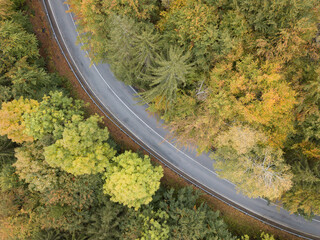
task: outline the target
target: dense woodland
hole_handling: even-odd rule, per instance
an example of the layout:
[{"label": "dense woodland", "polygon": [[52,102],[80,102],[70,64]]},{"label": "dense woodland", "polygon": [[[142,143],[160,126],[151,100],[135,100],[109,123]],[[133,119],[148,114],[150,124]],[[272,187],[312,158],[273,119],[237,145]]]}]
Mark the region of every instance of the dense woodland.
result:
[{"label": "dense woodland", "polygon": [[75,13],[80,35],[79,41],[89,53],[94,62],[106,61],[110,64],[117,78],[140,89],[143,97],[149,104],[149,111],[160,113],[170,128],[183,144],[196,145],[199,151],[211,151],[217,173],[235,183],[241,192],[251,197],[263,197],[272,201],[281,201],[285,208],[294,213],[302,214],[308,218],[320,213],[320,53],[320,2],[316,0],[279,0],[275,1],[251,0],[118,0],[111,1],[94,0],[67,0],[71,11]]},{"label": "dense woodland", "polygon": [[[32,28],[24,11],[25,7],[23,1],[0,0],[0,157],[0,239],[63,240],[77,240],[88,239],[92,240],[127,239],[155,240],[174,239],[180,240],[211,239],[231,240],[236,239],[229,231],[227,226],[215,211],[199,200],[199,193],[190,188],[169,189],[159,184],[163,174],[162,167],[150,162],[149,157],[121,149],[113,140],[97,115],[90,116],[85,111],[83,102],[72,98],[63,86],[66,80],[55,74],[47,73],[43,59],[39,55],[37,39],[32,32]],[[272,240],[272,236],[262,233],[261,239]],[[249,240],[245,235],[242,239]]]}]

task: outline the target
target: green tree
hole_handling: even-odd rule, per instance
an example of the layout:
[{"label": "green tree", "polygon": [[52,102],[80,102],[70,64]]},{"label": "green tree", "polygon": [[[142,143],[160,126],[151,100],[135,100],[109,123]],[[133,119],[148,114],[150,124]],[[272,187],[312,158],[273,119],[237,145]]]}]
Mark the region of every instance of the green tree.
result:
[{"label": "green tree", "polygon": [[313,70],[312,68],[310,75],[309,73],[311,79],[302,85],[302,90],[300,93],[300,100],[296,110],[297,116],[296,128],[296,132],[294,136],[295,142],[293,145],[293,148],[298,148],[302,150],[303,154],[309,158],[320,159],[320,120],[319,122],[320,114],[320,85],[319,83],[320,79],[319,75],[320,69]]},{"label": "green tree", "polygon": [[40,139],[47,135],[53,135],[54,139],[58,139],[62,138],[62,134],[64,130],[66,124],[70,122],[74,114],[82,116],[84,113],[82,109],[83,105],[80,100],[74,100],[70,97],[68,97],[59,91],[51,92],[48,96],[45,95],[37,108],[33,112],[25,113],[23,117],[26,128],[26,133],[31,136],[35,139]]},{"label": "green tree", "polygon": [[292,0],[281,0],[274,2],[268,2],[261,0],[257,1],[247,0],[245,1],[237,0],[233,2],[235,6],[240,12],[242,12],[251,27],[256,31],[262,33],[266,35],[274,35],[282,29],[289,28],[302,18],[310,18],[314,13],[313,8],[318,2],[314,0],[308,1],[300,0],[296,1]]},{"label": "green tree", "polygon": [[62,171],[59,175],[58,185],[50,191],[39,194],[38,206],[33,210],[37,217],[36,219],[37,225],[42,227],[44,229],[54,229],[68,233],[71,235],[78,236],[85,234],[88,224],[92,223],[91,220],[103,206],[99,204],[102,198],[102,183],[100,175],[89,175],[75,176]]},{"label": "green tree", "polygon": [[25,56],[29,62],[31,62],[36,60],[39,56],[37,40],[34,34],[27,33],[20,25],[15,23],[12,21],[4,21],[0,23],[0,56],[1,54],[0,63],[0,73],[1,75],[7,71],[18,61]]},{"label": "green tree", "polygon": [[127,17],[114,16],[112,22],[112,27],[110,31],[110,39],[108,42],[108,49],[107,58],[111,65],[112,70],[119,79],[123,81],[127,84],[132,84],[134,77],[132,69],[135,63],[132,60],[133,39],[135,38],[138,31],[138,27],[136,23],[131,19]]},{"label": "green tree", "polygon": [[119,15],[132,17],[138,19],[151,19],[155,14],[158,9],[157,1],[155,0],[138,0],[134,1],[128,0],[116,0],[112,2],[104,1],[103,0],[103,5],[102,5],[105,10],[107,14],[115,14]]},{"label": "green tree", "polygon": [[78,38],[78,42],[81,42],[83,49],[87,50],[91,59],[96,62],[104,61],[106,57],[106,53],[108,48],[108,45],[106,40],[109,36],[109,32],[112,25],[110,24],[111,20],[105,12],[105,8],[101,7],[101,0],[91,0],[85,1],[71,0],[66,1],[70,7],[71,11],[77,16],[77,30],[81,33]]},{"label": "green tree", "polygon": [[294,185],[293,185],[292,189],[284,194],[281,199],[286,209],[293,213],[298,213],[308,218],[312,217],[315,213],[316,215],[320,214],[320,201],[319,197],[320,191],[320,165],[319,161],[313,161],[306,158],[306,156],[300,153],[294,154],[301,157],[293,163],[292,169],[294,174],[293,181]]},{"label": "green tree", "polygon": [[152,25],[134,23],[134,20],[127,17],[114,16],[112,22],[112,27],[110,31],[110,38],[108,41],[108,48],[107,57],[108,61],[111,65],[111,69],[115,73],[116,77],[128,84],[137,85],[141,87],[148,87],[149,82],[146,82],[145,77],[149,72],[154,63],[159,47],[158,43],[160,38]]},{"label": "green tree", "polygon": [[1,81],[8,82],[7,86],[11,88],[12,97],[17,99],[22,96],[28,98],[39,100],[43,97],[43,95],[51,90],[56,90],[60,83],[61,83],[61,79],[58,78],[53,75],[46,73],[44,69],[36,65],[31,65],[27,62],[27,58],[25,57],[15,63],[15,65],[3,76]]},{"label": "green tree", "polygon": [[0,3],[0,20],[6,19],[6,18],[10,17],[13,13],[13,2],[10,0],[1,0]]},{"label": "green tree", "polygon": [[168,104],[174,102],[176,98],[176,94],[178,90],[181,85],[186,85],[188,81],[188,77],[192,74],[194,70],[192,65],[190,62],[190,52],[184,53],[183,49],[171,47],[167,54],[167,58],[160,57],[155,60],[155,65],[150,69],[151,75],[148,80],[152,82],[150,85],[151,89],[141,94],[148,103],[156,99],[154,98],[160,97],[160,101],[164,101]]},{"label": "green tree", "polygon": [[151,211],[147,212],[145,211],[144,213],[140,215],[140,219],[141,217],[143,222],[143,227],[141,237],[139,240],[164,240],[169,239],[169,236],[170,228],[167,224],[166,220],[169,218],[168,214],[164,211],[156,211],[158,212]]},{"label": "green tree", "polygon": [[160,166],[155,168],[150,162],[150,158],[146,155],[143,160],[137,154],[127,150],[125,153],[121,154],[113,159],[113,162],[107,170],[105,174],[106,180],[103,188],[105,193],[111,196],[111,200],[117,202],[121,203],[129,207],[133,207],[138,210],[143,204],[147,204],[151,201],[154,194],[158,189],[160,185],[160,180],[163,175],[163,170]]},{"label": "green tree", "polygon": [[235,239],[227,229],[227,227],[223,220],[219,218],[219,212],[215,212],[204,203],[198,205],[197,201],[199,197],[199,192],[194,192],[192,188],[183,188],[175,192],[173,189],[171,189],[160,192],[159,200],[154,202],[153,205],[159,212],[164,211],[168,216],[165,223],[170,227],[169,239],[193,239],[219,239],[230,240]]},{"label": "green tree", "polygon": [[250,40],[249,27],[243,15],[231,7],[226,1],[210,3],[206,1],[200,1],[184,0],[182,1],[170,1],[170,7],[161,13],[162,18],[157,24],[167,41],[173,43],[177,41],[179,45],[190,49],[194,57],[194,60],[199,70],[208,72],[213,65],[217,61],[241,47],[243,41]]},{"label": "green tree", "polygon": [[[95,232],[95,236],[104,236],[101,226],[97,232],[98,225],[105,222],[116,224],[117,209],[120,208],[108,202],[102,192],[102,181],[100,175],[82,175],[76,177],[73,175],[49,166],[44,159],[43,152],[44,144],[40,141],[29,144],[25,144],[21,147],[16,149],[16,153],[17,161],[14,165],[18,174],[20,179],[27,183],[30,192],[38,198],[38,206],[31,211],[37,216],[33,220],[39,226],[45,229],[55,229],[71,235],[78,236],[85,233],[90,237],[94,228]],[[109,235],[116,234],[117,226],[112,227],[111,225],[107,224],[104,229],[110,229]],[[115,212],[108,212],[112,207]],[[121,211],[117,213],[121,216]]]},{"label": "green tree", "polygon": [[8,163],[4,165],[0,171],[0,191],[4,192],[17,187],[20,185],[17,174],[15,172],[15,168],[9,163]]},{"label": "green tree", "polygon": [[49,165],[53,167],[58,167],[67,172],[76,175],[101,173],[110,166],[110,161],[115,154],[115,150],[108,144],[109,133],[107,128],[101,129],[98,124],[102,120],[97,116],[92,116],[85,120],[80,115],[73,115],[70,123],[66,124],[62,133],[62,139],[57,140],[54,144],[45,148],[44,156]]},{"label": "green tree", "polygon": [[137,34],[132,40],[132,46],[131,50],[132,54],[131,67],[129,70],[132,74],[133,78],[131,83],[136,86],[137,85],[144,88],[148,88],[149,82],[146,82],[145,78],[150,75],[150,69],[154,64],[158,53],[160,49],[159,43],[160,39],[160,35],[156,32],[153,26],[145,24],[140,26]]},{"label": "green tree", "polygon": [[40,142],[35,142],[31,143],[26,143],[22,146],[15,149],[15,156],[18,160],[13,164],[20,179],[25,181],[28,185],[30,191],[37,191],[43,193],[51,190],[57,187],[58,181],[58,176],[60,173],[58,169],[51,168],[44,160],[43,151],[44,153],[44,145]]},{"label": "green tree", "polygon": [[120,224],[128,218],[128,216],[125,212],[125,208],[120,204],[114,203],[104,197],[105,200],[103,202],[100,206],[97,206],[96,210],[90,217],[90,221],[87,227],[86,231],[86,235],[88,235],[90,240],[94,240],[117,239],[121,239]]},{"label": "green tree", "polygon": [[7,103],[3,103],[0,112],[0,135],[5,135],[14,142],[21,143],[25,141],[33,141],[33,137],[25,132],[26,129],[25,124],[23,117],[23,113],[24,114],[35,112],[39,104],[37,101],[33,100],[25,99],[22,97],[17,100],[12,101]]},{"label": "green tree", "polygon": [[275,240],[274,236],[270,234],[270,235],[267,233],[262,232],[260,236],[262,240]]},{"label": "green tree", "polygon": [[15,146],[12,141],[8,140],[8,138],[4,136],[0,136],[0,169],[3,168],[1,167],[7,163],[11,163],[13,162],[15,158],[14,157],[14,148]]}]

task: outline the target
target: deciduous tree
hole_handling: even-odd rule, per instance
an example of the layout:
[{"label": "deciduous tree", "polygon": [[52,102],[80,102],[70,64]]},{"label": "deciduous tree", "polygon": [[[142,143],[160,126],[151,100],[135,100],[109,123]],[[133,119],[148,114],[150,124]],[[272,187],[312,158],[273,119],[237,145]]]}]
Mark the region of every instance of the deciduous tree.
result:
[{"label": "deciduous tree", "polygon": [[37,191],[42,193],[47,192],[57,187],[58,182],[59,170],[51,167],[48,164],[44,159],[43,153],[45,148],[41,142],[34,142],[32,143],[26,143],[21,147],[15,149],[15,156],[17,160],[14,164],[15,169],[16,167],[16,172],[21,180],[23,180],[27,183],[30,190],[33,191]]},{"label": "deciduous tree", "polygon": [[145,156],[143,159],[138,156],[138,154],[128,151],[114,158],[112,163],[105,173],[106,181],[103,188],[105,193],[111,196],[111,200],[117,202],[121,203],[129,207],[133,207],[138,210],[143,204],[148,204],[152,199],[152,197],[158,189],[160,185],[160,180],[163,175],[163,171],[161,167],[154,167],[150,162],[149,157]]},{"label": "deciduous tree", "polygon": [[23,114],[27,113],[31,113],[35,112],[39,104],[37,101],[33,100],[25,99],[22,97],[17,100],[14,100],[10,102],[2,104],[2,108],[0,111],[0,135],[7,135],[9,139],[15,142],[20,143],[27,141],[33,141],[33,137],[25,132],[25,123],[23,118]]},{"label": "deciduous tree", "polygon": [[82,108],[83,104],[80,100],[74,100],[70,97],[66,96],[63,92],[57,91],[44,96],[42,100],[35,110],[35,111],[25,113],[23,117],[25,123],[26,129],[27,134],[34,137],[34,139],[40,139],[49,134],[53,135],[54,139],[58,139],[62,138],[62,134],[64,130],[65,125],[71,121],[73,115],[77,115],[82,116],[83,112]]},{"label": "deciduous tree", "polygon": [[278,199],[281,195],[292,187],[292,174],[290,171],[290,167],[284,162],[282,150],[280,149],[273,148],[267,145],[266,137],[262,134],[252,129],[240,126],[232,126],[229,130],[220,135],[217,140],[217,150],[213,152],[212,157],[215,161],[214,165],[220,177],[228,179],[233,182],[240,191],[251,197],[265,197],[272,200]]},{"label": "deciduous tree", "polygon": [[103,1],[102,4],[107,14],[115,14],[125,16],[133,17],[137,19],[142,20],[150,19],[155,16],[155,14],[158,9],[157,5],[156,0],[116,0],[112,2],[107,1]]},{"label": "deciduous tree", "polygon": [[80,115],[72,115],[71,122],[67,123],[62,132],[62,139],[57,140],[54,144],[45,148],[44,156],[49,165],[53,167],[58,167],[67,172],[76,175],[101,173],[110,166],[110,161],[115,154],[115,150],[108,144],[109,133],[107,128],[101,129],[98,124],[102,120],[97,116],[92,116],[85,120]]}]

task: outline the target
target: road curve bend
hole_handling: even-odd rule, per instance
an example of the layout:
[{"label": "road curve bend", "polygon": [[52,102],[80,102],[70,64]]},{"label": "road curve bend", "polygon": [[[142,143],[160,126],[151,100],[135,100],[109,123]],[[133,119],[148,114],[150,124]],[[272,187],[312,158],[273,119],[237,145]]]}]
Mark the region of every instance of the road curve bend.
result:
[{"label": "road curve bend", "polygon": [[210,194],[244,213],[272,226],[300,237],[307,239],[315,239],[320,240],[320,218],[317,217],[311,221],[307,221],[300,216],[292,215],[285,210],[274,205],[268,205],[264,199],[251,199],[237,192],[233,184],[225,180],[218,177],[214,170],[212,165],[213,161],[210,159],[208,154],[197,155],[195,150],[180,148],[166,138],[169,132],[163,126],[163,122],[155,117],[149,115],[146,111],[147,105],[142,106],[138,104],[136,93],[133,88],[117,80],[112,73],[108,64],[93,64],[90,68],[90,61],[85,51],[81,50],[81,46],[75,44],[78,35],[73,17],[71,13],[67,13],[68,5],[64,4],[64,0],[42,0],[42,2],[56,39],[65,57],[78,80],[90,97],[101,110],[124,132],[152,155],[190,182]]}]

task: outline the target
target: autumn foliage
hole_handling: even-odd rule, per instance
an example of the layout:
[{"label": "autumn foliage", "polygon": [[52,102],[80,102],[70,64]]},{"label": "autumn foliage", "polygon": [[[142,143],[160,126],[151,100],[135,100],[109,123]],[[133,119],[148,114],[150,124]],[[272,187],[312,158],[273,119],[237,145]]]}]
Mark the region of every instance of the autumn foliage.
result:
[{"label": "autumn foliage", "polygon": [[24,113],[29,113],[34,112],[39,103],[34,100],[24,99],[22,96],[20,99],[11,101],[13,102],[3,103],[2,107],[0,111],[0,135],[7,135],[9,139],[15,142],[20,143],[27,141],[28,142],[33,141],[33,137],[25,133],[25,126],[23,116]]},{"label": "autumn foliage", "polygon": [[[152,1],[88,1],[68,0],[72,10],[78,18],[79,30],[82,34],[79,40],[90,53],[95,61],[107,61],[118,78],[143,90],[141,94],[145,101],[149,102],[149,110],[160,114],[168,124],[174,137],[179,139],[181,144],[188,144],[197,148],[199,152],[217,150],[212,156],[217,160],[215,166],[219,175],[233,181],[241,191],[252,197],[264,196],[273,199],[282,199],[289,210],[310,215],[311,211],[299,198],[302,182],[295,179],[295,166],[301,161],[307,161],[313,166],[311,170],[318,180],[317,174],[320,156],[319,97],[320,30],[319,25],[319,0],[241,1],[172,0]],[[245,152],[236,151],[238,141],[221,141],[227,133],[239,135],[249,133],[250,138],[243,138],[244,145],[250,145],[253,140],[257,141]],[[263,144],[253,137],[254,134],[263,135]],[[307,190],[309,194],[320,187],[312,181],[312,191]],[[314,212],[319,214],[318,207],[313,207]],[[307,204],[312,205],[311,195]],[[139,48],[136,41],[140,35]]]}]

